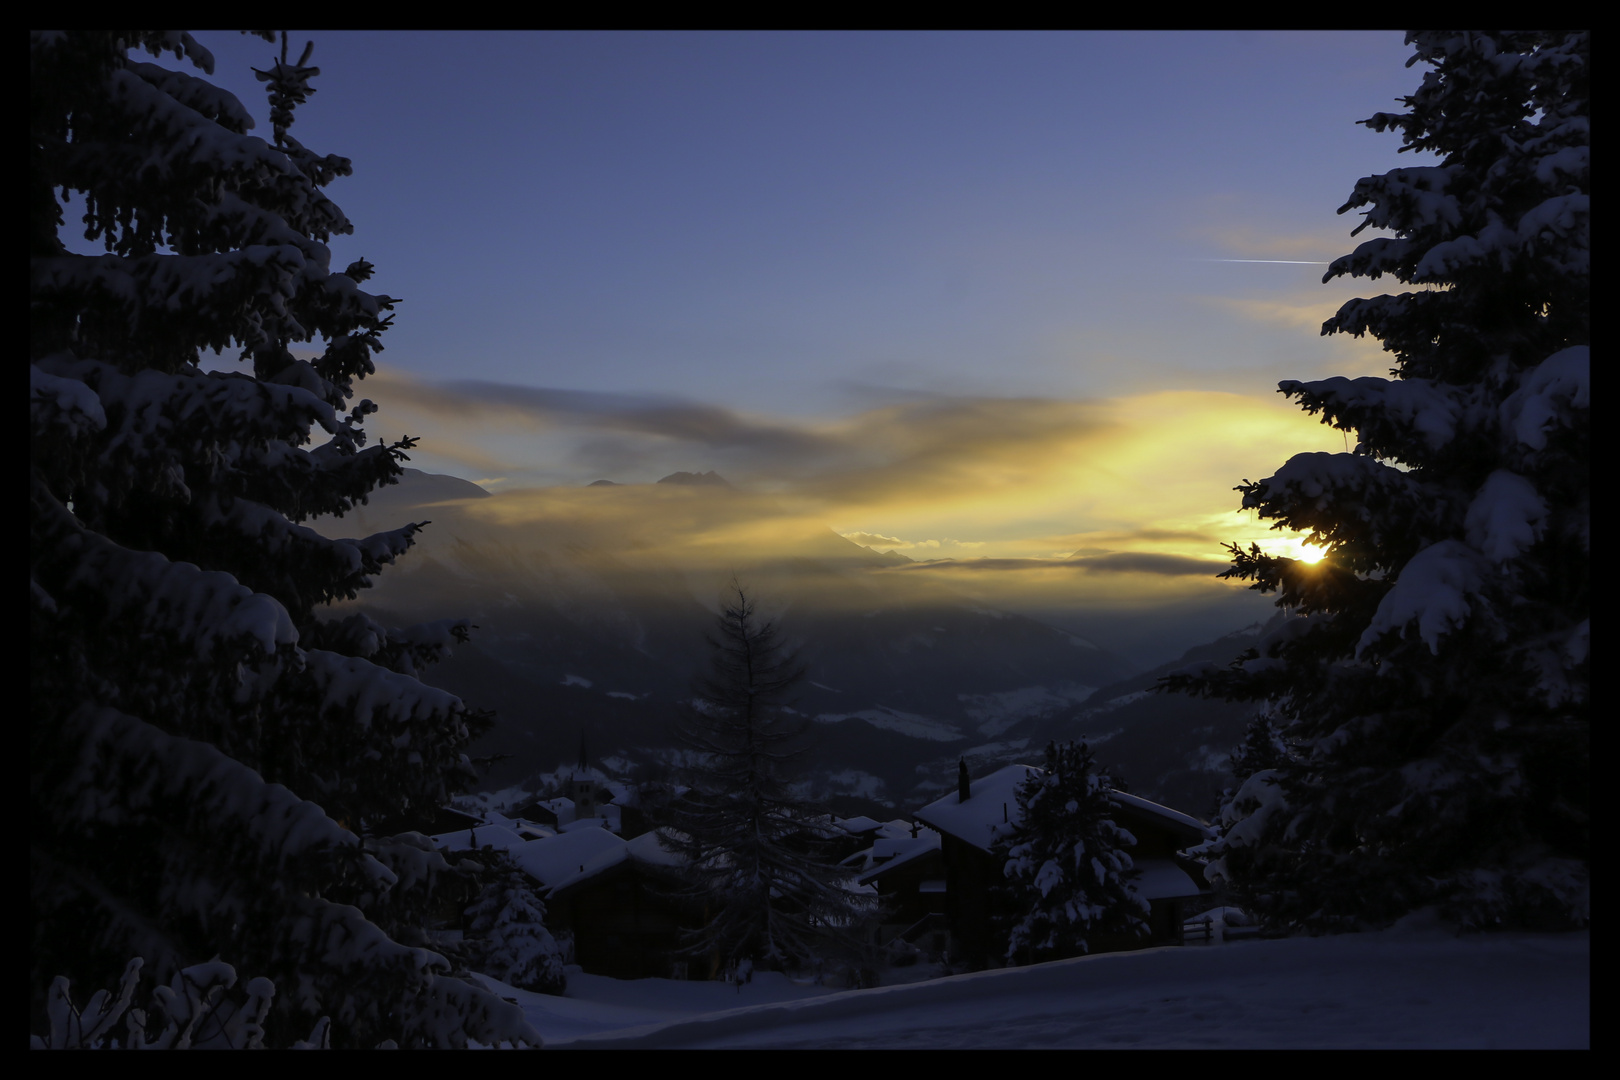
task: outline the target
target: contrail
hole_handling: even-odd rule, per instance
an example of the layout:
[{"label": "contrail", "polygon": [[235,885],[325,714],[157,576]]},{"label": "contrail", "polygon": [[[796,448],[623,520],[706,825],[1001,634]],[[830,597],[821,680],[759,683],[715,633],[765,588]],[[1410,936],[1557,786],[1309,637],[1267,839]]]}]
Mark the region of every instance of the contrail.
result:
[{"label": "contrail", "polygon": [[1331,265],[1331,262],[1321,261],[1250,259],[1249,259],[1195,259],[1190,261],[1207,261],[1229,263],[1256,263],[1302,265]]}]

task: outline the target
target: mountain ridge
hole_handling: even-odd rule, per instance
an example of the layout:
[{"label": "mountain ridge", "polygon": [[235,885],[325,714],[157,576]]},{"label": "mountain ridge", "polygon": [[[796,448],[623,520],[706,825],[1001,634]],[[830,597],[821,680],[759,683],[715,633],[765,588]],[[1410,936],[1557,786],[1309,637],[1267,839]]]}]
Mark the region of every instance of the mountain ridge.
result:
[{"label": "mountain ridge", "polygon": [[[1141,792],[1197,813],[1220,783],[1218,759],[1243,733],[1227,712],[1187,698],[1190,708],[1129,702],[1098,711],[1098,704],[1141,690],[1156,672],[1132,674],[1128,664],[1091,641],[1024,615],[990,609],[907,575],[882,572],[906,557],[880,553],[823,528],[779,542],[779,551],[736,562],[739,579],[756,584],[764,614],[779,620],[810,674],[791,706],[810,719],[819,738],[807,761],[823,790],[839,796],[844,808],[891,815],[953,784],[958,757],[978,768],[1017,758],[1034,760],[1047,739],[1089,736]],[[579,542],[564,524],[505,521],[499,511],[519,495],[492,495],[470,482],[410,472],[388,497],[356,510],[362,527],[389,528],[429,505],[433,522],[421,546],[351,605],[395,626],[449,615],[469,617],[479,628],[471,641],[425,675],[427,681],[498,712],[497,726],[474,749],[475,757],[507,756],[491,765],[490,783],[509,783],[573,758],[583,731],[600,755],[656,755],[674,746],[669,725],[709,659],[704,639],[723,577],[682,568],[653,546],[605,552]],[[682,508],[714,485],[679,485]]]}]

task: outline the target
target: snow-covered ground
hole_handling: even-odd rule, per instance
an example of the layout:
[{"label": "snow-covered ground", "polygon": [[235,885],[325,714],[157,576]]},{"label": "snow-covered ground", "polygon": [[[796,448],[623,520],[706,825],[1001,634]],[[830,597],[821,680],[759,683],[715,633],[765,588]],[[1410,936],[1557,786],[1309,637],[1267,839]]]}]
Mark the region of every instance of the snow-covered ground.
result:
[{"label": "snow-covered ground", "polygon": [[1589,934],[1496,934],[1457,938],[1437,930],[1236,943],[1213,947],[1159,948],[836,993],[764,972],[745,986],[651,980],[628,982],[575,974],[565,999],[531,994],[494,984],[505,997],[517,999],[552,1047],[956,1048],[961,1047],[1304,1047],[1579,1048],[1589,1047]]},{"label": "snow-covered ground", "polygon": [[484,976],[473,977],[503,997],[518,1002],[549,1047],[565,1046],[585,1037],[688,1020],[698,1016],[717,1014],[746,1006],[766,1005],[824,996],[835,992],[827,988],[795,982],[776,972],[756,972],[752,981],[739,987],[721,982],[688,982],[663,979],[621,980],[575,972],[568,976],[568,995],[562,998],[520,990]]}]

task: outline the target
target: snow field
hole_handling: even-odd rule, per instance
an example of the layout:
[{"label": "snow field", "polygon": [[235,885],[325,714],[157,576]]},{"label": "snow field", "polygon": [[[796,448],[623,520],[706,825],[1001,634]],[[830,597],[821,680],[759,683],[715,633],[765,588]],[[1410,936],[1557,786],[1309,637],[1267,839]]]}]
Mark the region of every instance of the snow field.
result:
[{"label": "snow field", "polygon": [[1382,933],[1250,942],[1216,947],[1171,947],[1103,955],[857,991],[830,992],[765,972],[739,990],[723,983],[627,982],[574,974],[568,998],[548,998],[496,986],[504,997],[517,999],[553,1048],[1582,1048],[1590,1047],[1590,934],[1495,934],[1456,938],[1439,931]]}]

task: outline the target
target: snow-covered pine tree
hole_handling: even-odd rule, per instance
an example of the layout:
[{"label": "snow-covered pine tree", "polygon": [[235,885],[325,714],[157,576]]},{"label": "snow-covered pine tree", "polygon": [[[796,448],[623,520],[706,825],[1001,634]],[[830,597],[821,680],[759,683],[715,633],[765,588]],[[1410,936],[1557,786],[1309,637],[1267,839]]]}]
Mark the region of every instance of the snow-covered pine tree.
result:
[{"label": "snow-covered pine tree", "polygon": [[1317,565],[1233,548],[1232,576],[1250,580],[1294,617],[1230,669],[1180,674],[1169,688],[1270,704],[1287,752],[1247,777],[1226,809],[1209,873],[1276,929],[1378,926],[1430,905],[1463,927],[1584,925],[1589,918],[1589,35],[1584,32],[1422,32],[1407,35],[1428,71],[1402,114],[1379,113],[1363,123],[1403,134],[1403,149],[1436,153],[1441,161],[1361,179],[1341,212],[1367,206],[1364,224],[1392,230],[1333,263],[1326,277],[1390,275],[1412,290],[1346,302],[1322,332],[1374,335],[1393,356],[1392,377],[1282,382],[1281,391],[1333,426],[1358,434],[1354,453],[1296,455],[1274,477],[1241,486],[1244,506],[1327,549]]},{"label": "snow-covered pine tree", "polygon": [[1237,782],[1241,784],[1257,771],[1277,768],[1288,754],[1286,744],[1279,738],[1270,717],[1262,713],[1252,718],[1246,728],[1243,742],[1233,749],[1229,758],[1228,768]]},{"label": "snow-covered pine tree", "polygon": [[995,839],[991,858],[1004,872],[993,902],[1007,942],[1005,956],[1009,963],[1031,963],[1086,954],[1100,941],[1128,940],[1147,932],[1148,904],[1127,887],[1136,874],[1126,847],[1136,839],[1113,820],[1109,777],[1098,772],[1086,743],[1048,744],[1043,770],[1034,771],[1017,787],[1018,821]]},{"label": "snow-covered pine tree", "polygon": [[[335,274],[325,240],[352,227],[321,189],[351,169],[347,159],[310,152],[287,132],[317,70],[283,52],[258,75],[269,87],[273,139],[259,139],[241,102],[202,78],[132,57],[169,54],[211,73],[213,57],[184,32],[34,32],[30,76],[31,523],[30,958],[36,996],[60,974],[81,986],[111,986],[135,956],[160,980],[212,958],[276,984],[267,1040],[285,1046],[330,1014],[337,1045],[490,1043],[538,1038],[515,1007],[446,975],[443,959],[399,937],[445,863],[420,836],[373,837],[372,828],[439,805],[470,773],[462,749],[483,718],[415,676],[467,629],[451,621],[395,632],[359,616],[322,621],[324,606],[353,596],[409,546],[416,526],[356,539],[327,539],[301,523],[317,515],[340,515],[399,474],[408,442],[367,446],[362,422],[375,406],[351,400],[389,323],[393,299],[361,289],[372,268],[363,259]],[[61,240],[65,198],[81,199],[85,236],[106,246],[99,256],[72,254]],[[239,350],[253,373],[202,371],[202,350]],[[292,354],[295,343],[325,343],[308,360]],[[35,997],[34,1030],[43,1027],[43,997]]]},{"label": "snow-covered pine tree", "polygon": [[466,912],[468,949],[475,969],[511,985],[540,993],[561,994],[566,984],[562,950],[544,924],[545,907],[533,892],[524,873],[504,854],[485,849],[478,858],[487,865],[491,877]]},{"label": "snow-covered pine tree", "polygon": [[1284,804],[1278,785],[1279,771],[1290,758],[1289,744],[1279,734],[1272,716],[1263,711],[1248,723],[1243,743],[1232,749],[1227,766],[1234,780],[1215,797],[1209,818],[1216,823],[1218,837],[1189,851],[1200,859],[1216,859],[1212,878],[1206,870],[1206,878],[1220,885],[1226,898],[1243,900],[1253,908],[1255,899],[1230,886],[1232,881],[1246,881],[1258,877],[1256,866],[1275,859],[1290,865],[1293,855],[1276,844],[1277,834],[1267,832],[1266,826],[1271,813]]},{"label": "snow-covered pine tree", "polygon": [[686,771],[688,791],[670,803],[663,843],[684,858],[688,897],[706,910],[705,926],[684,943],[689,955],[727,970],[740,962],[775,969],[789,968],[849,947],[850,932],[867,911],[866,899],[847,888],[852,874],[824,854],[831,826],[825,810],[795,792],[793,763],[805,751],[806,722],[785,708],[785,697],[805,674],[780,639],[776,624],[759,616],[752,596],[735,585],[716,620],[711,675],[697,686],[699,697],[677,724],[677,736],[694,757]]}]

